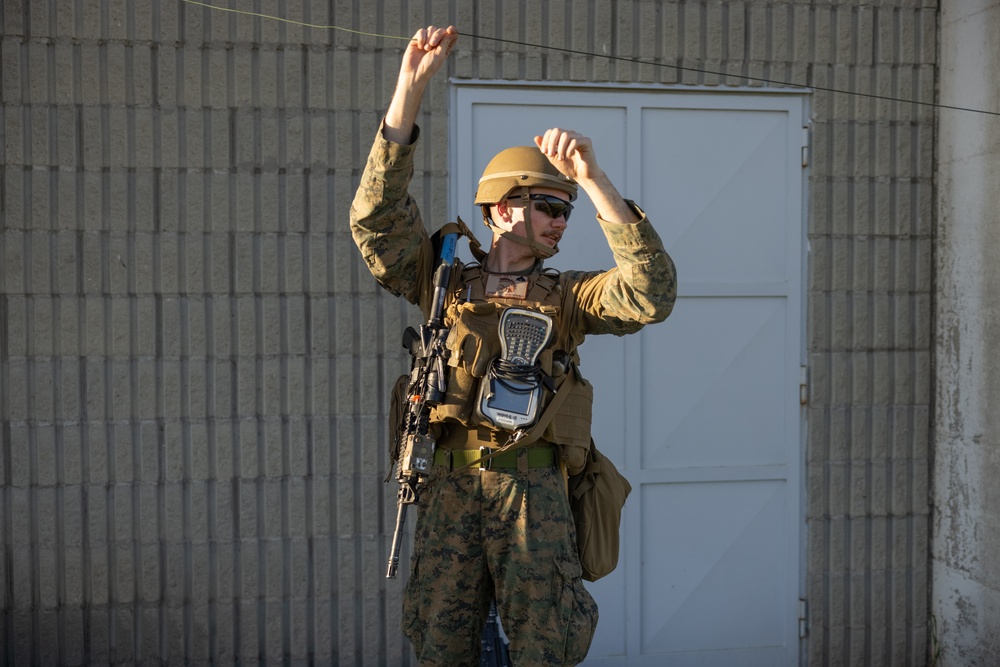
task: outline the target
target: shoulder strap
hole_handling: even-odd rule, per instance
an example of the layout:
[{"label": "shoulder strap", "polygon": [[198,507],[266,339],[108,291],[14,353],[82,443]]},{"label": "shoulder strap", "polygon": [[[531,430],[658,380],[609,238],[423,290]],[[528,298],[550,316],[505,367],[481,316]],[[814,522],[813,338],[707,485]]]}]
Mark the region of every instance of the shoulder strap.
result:
[{"label": "shoulder strap", "polygon": [[559,291],[559,273],[547,269],[537,275],[527,296],[528,300],[544,303],[550,294]]},{"label": "shoulder strap", "polygon": [[449,233],[458,233],[466,237],[469,243],[469,249],[474,258],[480,262],[484,261],[486,254],[482,249],[479,241],[475,235],[461,218],[457,217],[455,222],[449,222],[444,224],[431,238],[442,236]]}]

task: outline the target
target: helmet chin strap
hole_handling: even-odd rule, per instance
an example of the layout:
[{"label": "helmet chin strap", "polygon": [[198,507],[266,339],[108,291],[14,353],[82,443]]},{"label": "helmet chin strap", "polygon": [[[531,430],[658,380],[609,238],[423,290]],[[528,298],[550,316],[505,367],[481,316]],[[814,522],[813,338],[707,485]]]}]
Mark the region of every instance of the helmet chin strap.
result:
[{"label": "helmet chin strap", "polygon": [[531,203],[528,188],[523,188],[519,199],[523,214],[527,236],[521,236],[509,231],[503,230],[494,223],[488,215],[484,214],[484,223],[502,238],[527,247],[531,250],[533,256],[540,259],[547,259],[555,255],[559,250],[558,245],[550,247],[535,240],[533,226],[531,220]]}]

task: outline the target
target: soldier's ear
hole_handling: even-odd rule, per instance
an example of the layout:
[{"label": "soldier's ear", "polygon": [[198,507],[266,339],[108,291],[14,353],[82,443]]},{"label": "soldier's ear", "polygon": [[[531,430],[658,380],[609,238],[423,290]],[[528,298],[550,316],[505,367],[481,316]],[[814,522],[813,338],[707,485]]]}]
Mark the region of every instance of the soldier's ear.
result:
[{"label": "soldier's ear", "polygon": [[498,215],[505,221],[510,223],[513,211],[513,207],[508,202],[508,200],[504,199],[496,204],[496,208]]}]

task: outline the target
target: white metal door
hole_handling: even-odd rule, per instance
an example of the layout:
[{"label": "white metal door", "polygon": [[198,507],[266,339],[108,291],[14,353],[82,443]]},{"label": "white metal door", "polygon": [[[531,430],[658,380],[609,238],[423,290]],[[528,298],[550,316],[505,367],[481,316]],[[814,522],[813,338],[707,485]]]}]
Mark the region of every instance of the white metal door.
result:
[{"label": "white metal door", "polygon": [[[583,373],[596,382],[594,438],[630,479],[634,490],[626,506],[620,568],[589,587],[600,605],[601,619],[587,665],[793,665],[798,663],[798,611],[801,586],[802,466],[803,423],[799,400],[803,353],[803,97],[789,94],[696,89],[586,88],[454,82],[451,122],[451,214],[463,216],[485,241],[489,235],[471,201],[478,177],[492,155],[510,145],[529,144],[548,127],[572,128],[594,138],[598,160],[625,196],[633,198],[646,210],[679,268],[679,300],[669,320],[628,338],[590,337],[581,349]],[[595,269],[614,265],[587,198],[582,197],[558,256],[547,263],[557,268]]]}]

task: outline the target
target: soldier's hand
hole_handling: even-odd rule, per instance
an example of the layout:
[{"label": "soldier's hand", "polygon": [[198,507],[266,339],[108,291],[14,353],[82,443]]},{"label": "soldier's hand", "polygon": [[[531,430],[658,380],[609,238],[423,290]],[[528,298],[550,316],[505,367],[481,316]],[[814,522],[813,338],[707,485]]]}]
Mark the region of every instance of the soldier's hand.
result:
[{"label": "soldier's hand", "polygon": [[534,138],[536,144],[541,151],[562,174],[576,181],[590,180],[594,178],[599,171],[591,139],[575,131],[556,128],[548,129],[543,135]]},{"label": "soldier's hand", "polygon": [[451,52],[458,38],[457,29],[453,26],[442,28],[428,26],[417,31],[409,43],[404,53],[399,74],[400,82],[423,88],[444,63]]}]

